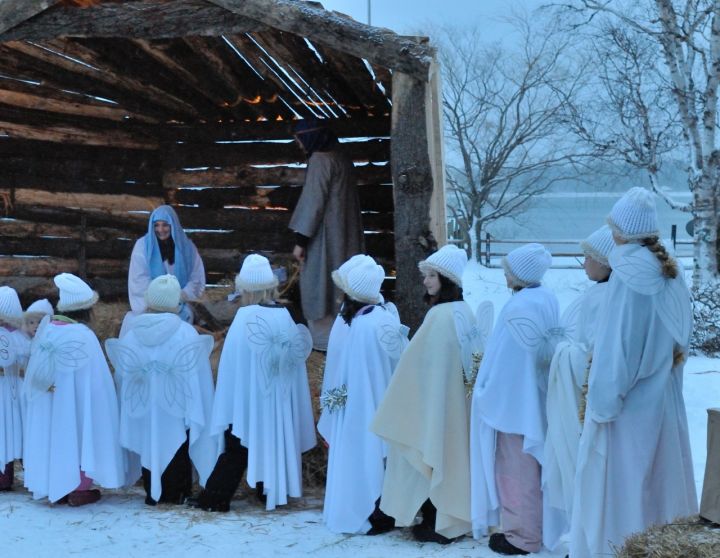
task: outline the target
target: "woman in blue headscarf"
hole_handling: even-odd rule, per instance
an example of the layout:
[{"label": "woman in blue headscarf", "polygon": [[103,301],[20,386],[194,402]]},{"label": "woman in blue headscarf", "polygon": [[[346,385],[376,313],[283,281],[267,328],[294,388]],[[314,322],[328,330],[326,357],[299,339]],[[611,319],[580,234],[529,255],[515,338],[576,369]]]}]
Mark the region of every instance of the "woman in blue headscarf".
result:
[{"label": "woman in blue headscarf", "polygon": [[205,288],[205,272],[202,260],[196,248],[186,235],[173,208],[166,204],[155,209],[150,216],[147,233],[136,242],[131,257],[128,276],[128,291],[130,304],[133,314],[143,313],[146,309],[145,293],[151,281],[156,277],[167,274],[175,275],[182,288],[180,317],[192,324],[193,318],[192,310],[185,302],[197,300],[202,296]]}]

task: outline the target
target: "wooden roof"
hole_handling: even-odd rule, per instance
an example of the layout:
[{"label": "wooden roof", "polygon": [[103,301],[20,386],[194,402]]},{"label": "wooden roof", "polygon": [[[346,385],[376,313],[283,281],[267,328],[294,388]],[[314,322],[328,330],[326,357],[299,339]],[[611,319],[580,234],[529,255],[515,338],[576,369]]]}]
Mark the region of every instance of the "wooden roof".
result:
[{"label": "wooden roof", "polygon": [[149,0],[127,1],[75,0],[5,0],[0,3],[0,133],[13,137],[95,145],[113,144],[131,148],[156,149],[160,140],[157,125],[183,126],[215,123],[293,120],[298,117],[349,118],[388,117],[391,107],[391,71],[398,70],[424,81],[434,52],[424,41],[358,23],[345,15],[326,11],[318,3],[287,0]]}]

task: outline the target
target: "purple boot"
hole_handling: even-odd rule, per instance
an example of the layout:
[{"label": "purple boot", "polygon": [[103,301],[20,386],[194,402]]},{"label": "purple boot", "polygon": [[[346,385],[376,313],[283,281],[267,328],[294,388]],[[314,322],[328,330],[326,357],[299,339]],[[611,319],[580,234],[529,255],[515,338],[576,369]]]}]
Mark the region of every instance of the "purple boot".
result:
[{"label": "purple boot", "polygon": [[12,489],[13,482],[14,478],[14,465],[13,460],[4,466],[4,472],[0,476],[0,491],[8,491]]}]

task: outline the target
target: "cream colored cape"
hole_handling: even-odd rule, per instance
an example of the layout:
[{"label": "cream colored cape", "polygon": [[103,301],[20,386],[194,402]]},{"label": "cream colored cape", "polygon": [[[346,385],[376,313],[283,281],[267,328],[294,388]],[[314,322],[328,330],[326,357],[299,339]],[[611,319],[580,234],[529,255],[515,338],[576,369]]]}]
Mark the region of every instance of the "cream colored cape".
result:
[{"label": "cream colored cape", "polygon": [[428,497],[437,509],[436,531],[444,536],[453,538],[471,531],[470,514],[469,400],[466,395],[458,336],[456,332],[454,312],[464,313],[469,323],[474,323],[474,316],[466,302],[442,303],[432,308],[402,356],[370,429],[388,443],[388,456],[380,507],[387,514],[394,517],[398,526],[410,526],[421,506]]}]

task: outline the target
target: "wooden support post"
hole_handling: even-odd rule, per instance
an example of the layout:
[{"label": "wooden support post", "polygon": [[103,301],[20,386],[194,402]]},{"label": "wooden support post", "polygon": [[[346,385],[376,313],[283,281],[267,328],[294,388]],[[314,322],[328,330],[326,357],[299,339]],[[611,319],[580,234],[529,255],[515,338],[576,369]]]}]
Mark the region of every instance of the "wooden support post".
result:
[{"label": "wooden support post", "polygon": [[416,265],[434,248],[430,225],[430,210],[433,191],[433,169],[429,158],[427,121],[426,117],[427,83],[416,79],[402,72],[394,72],[393,77],[393,98],[391,160],[394,188],[395,222],[395,249],[397,268],[396,292],[395,297],[402,321],[414,331],[420,326],[425,310],[422,300],[424,290]]}]

